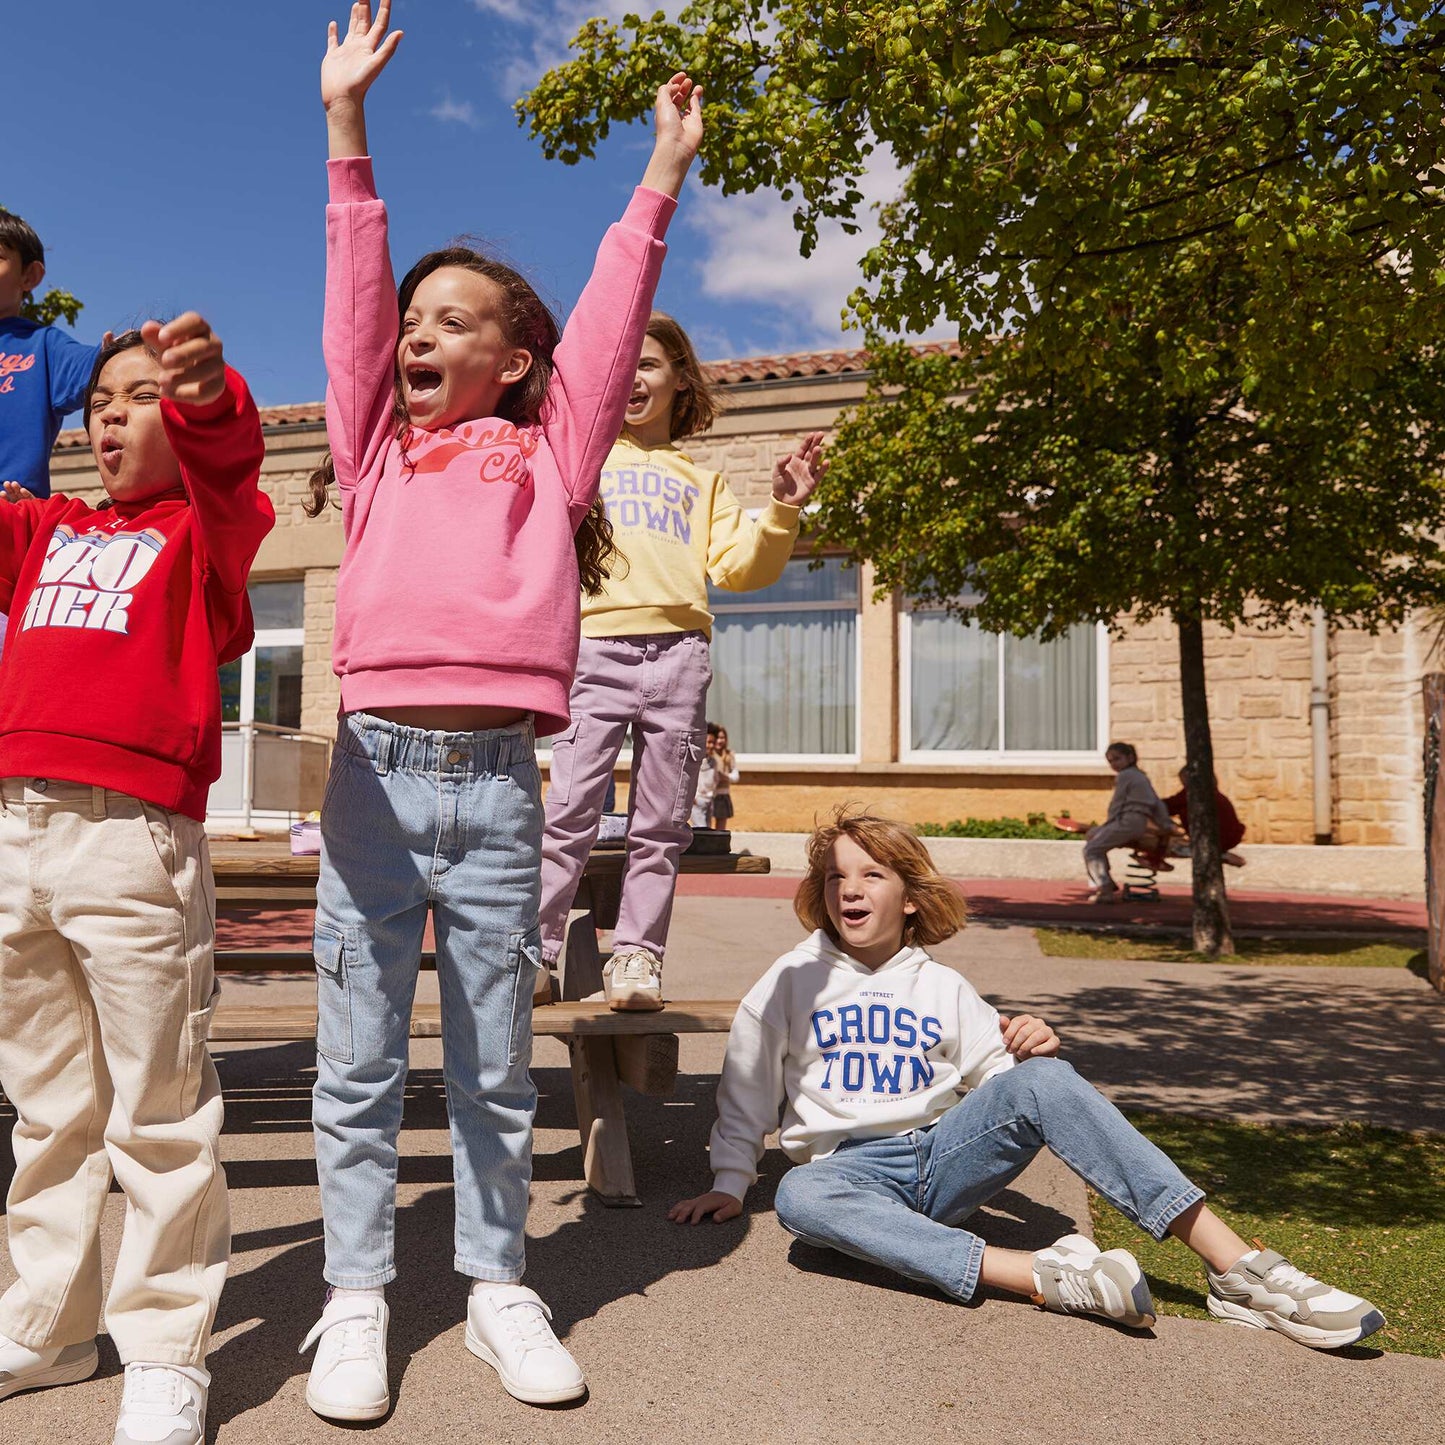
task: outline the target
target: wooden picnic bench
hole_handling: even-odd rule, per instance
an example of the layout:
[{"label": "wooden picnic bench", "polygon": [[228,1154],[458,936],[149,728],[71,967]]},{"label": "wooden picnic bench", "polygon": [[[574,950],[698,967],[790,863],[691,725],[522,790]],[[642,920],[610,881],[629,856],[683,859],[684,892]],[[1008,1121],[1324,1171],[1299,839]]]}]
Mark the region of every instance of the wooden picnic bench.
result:
[{"label": "wooden picnic bench", "polygon": [[[568,1045],[586,1182],[603,1203],[615,1206],[639,1205],[620,1085],[623,1081],[643,1093],[666,1096],[675,1089],[681,1033],[727,1032],[737,1008],[736,1000],[670,1002],[661,1012],[616,1012],[586,998],[601,989],[604,958],[598,947],[597,929],[615,927],[621,892],[623,850],[596,850],[590,855],[569,920],[560,967],[562,998],[533,1008],[533,1035],[563,1038]],[[211,845],[219,914],[245,909],[314,909],[319,858],[292,855],[276,844],[217,842]],[[228,1004],[223,1000],[211,1027],[212,1042],[272,1042],[315,1039],[316,1009],[309,1005]],[[263,973],[308,970],[314,965],[310,950],[217,949],[217,972]],[[754,855],[685,853],[679,863],[684,874],[767,874],[771,860]],[[413,1038],[441,1036],[440,1009],[435,1003],[414,1006],[410,1031]],[[435,968],[434,954],[423,953],[420,966]]]}]

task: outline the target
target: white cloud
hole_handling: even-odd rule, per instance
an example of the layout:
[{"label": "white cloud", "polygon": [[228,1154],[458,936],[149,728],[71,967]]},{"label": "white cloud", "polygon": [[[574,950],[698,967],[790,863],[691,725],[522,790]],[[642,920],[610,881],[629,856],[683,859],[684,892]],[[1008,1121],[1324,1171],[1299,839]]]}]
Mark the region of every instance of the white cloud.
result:
[{"label": "white cloud", "polygon": [[[704,254],[698,265],[702,294],[716,301],[752,309],[751,335],[743,337],[727,327],[708,348],[715,355],[717,342],[725,338],[733,344],[728,354],[737,355],[758,347],[785,352],[828,346],[861,344],[861,334],[843,328],[842,308],[849,294],[862,282],[861,259],[881,234],[875,208],[898,197],[904,176],[891,157],[876,155],[857,185],[865,198],[858,211],[859,233],[849,235],[836,220],[822,223],[814,252],[805,260],[799,250],[801,237],[792,224],[795,203],[783,201],[775,191],[730,197],[692,183],[682,212],[687,225],[703,234]],[[772,320],[762,321],[758,313],[771,313]],[[957,334],[944,328],[937,335]]]},{"label": "white cloud", "polygon": [[684,9],[685,0],[579,0],[471,0],[475,10],[502,23],[514,31],[498,49],[502,63],[498,76],[499,88],[509,102],[531,88],[546,71],[569,58],[568,44],[587,19],[600,18],[618,22],[629,12],[649,16],[659,9],[674,18]]},{"label": "white cloud", "polygon": [[457,123],[473,129],[478,129],[482,123],[474,105],[469,101],[456,101],[448,91],[428,113],[433,119],[443,123]]}]

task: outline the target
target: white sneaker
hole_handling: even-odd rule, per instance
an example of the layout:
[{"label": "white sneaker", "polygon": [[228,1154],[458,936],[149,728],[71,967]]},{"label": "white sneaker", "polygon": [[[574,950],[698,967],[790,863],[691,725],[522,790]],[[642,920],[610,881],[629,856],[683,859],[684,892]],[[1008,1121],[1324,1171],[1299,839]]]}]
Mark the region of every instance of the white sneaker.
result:
[{"label": "white sneaker", "polygon": [[655,1011],[663,1008],[661,988],[662,961],[648,949],[635,949],[614,954],[603,969],[603,992],[612,1011]]},{"label": "white sneaker", "polygon": [[316,1415],[335,1420],[362,1421],[382,1418],[390,1407],[386,1354],[389,1308],[381,1295],[342,1294],[329,1298],[319,1319],[298,1348],[300,1354],[319,1341],[308,1381],[306,1402]]},{"label": "white sneaker", "polygon": [[204,1368],[133,1362],[125,1366],[124,1394],[112,1445],[204,1445],[209,1374]]},{"label": "white sneaker", "polygon": [[1036,1287],[1035,1302],[1053,1313],[1094,1315],[1134,1328],[1150,1328],[1155,1322],[1155,1310],[1146,1278],[1133,1255],[1123,1249],[1101,1252],[1093,1241],[1079,1235],[1069,1235],[1033,1255],[1033,1270]]},{"label": "white sneaker", "polygon": [[468,1350],[497,1370],[506,1391],[526,1403],[551,1404],[576,1399],[586,1391],[585,1377],[574,1359],[558,1340],[550,1327],[551,1311],[532,1289],[514,1284],[470,1294],[465,1342]]},{"label": "white sneaker", "polygon": [[94,1340],[36,1352],[0,1334],[0,1400],[23,1391],[82,1381],[94,1374],[98,1367],[98,1356]]},{"label": "white sneaker", "polygon": [[1276,1252],[1259,1247],[1222,1274],[1208,1271],[1209,1291],[1206,1303],[1211,1314],[1229,1324],[1274,1329],[1311,1348],[1330,1349],[1355,1344],[1384,1326],[1386,1317],[1370,1301],[1330,1286],[1304,1273]]}]

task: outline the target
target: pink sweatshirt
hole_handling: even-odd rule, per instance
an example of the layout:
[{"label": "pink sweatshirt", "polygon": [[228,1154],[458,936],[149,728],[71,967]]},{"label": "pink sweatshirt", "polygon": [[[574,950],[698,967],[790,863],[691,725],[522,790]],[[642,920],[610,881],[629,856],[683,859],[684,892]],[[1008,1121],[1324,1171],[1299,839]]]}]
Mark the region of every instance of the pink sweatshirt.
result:
[{"label": "pink sweatshirt", "polygon": [[495,417],[430,432],[413,431],[405,457],[394,432],[394,367],[399,327],[385,207],[376,195],[369,157],[328,161],[327,280],[323,342],[328,375],[327,428],[342,500],[346,546],[339,574],[333,667],[341,679],[342,711],[425,705],[491,705],[532,711],[540,736],[563,730],[569,722],[568,697],[577,659],[580,619],[573,535],[597,494],[601,468],[622,425],[666,247],[661,239],[677,203],[661,193],[640,187],[600,245],[595,267],[556,347],[554,373],[540,424],[521,428]]}]

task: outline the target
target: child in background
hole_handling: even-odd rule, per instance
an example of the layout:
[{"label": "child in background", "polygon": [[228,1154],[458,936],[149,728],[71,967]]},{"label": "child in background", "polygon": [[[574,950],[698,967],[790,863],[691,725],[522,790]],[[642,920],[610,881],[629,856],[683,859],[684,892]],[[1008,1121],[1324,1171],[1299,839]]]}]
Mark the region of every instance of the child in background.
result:
[{"label": "child in background", "polygon": [[203,817],[222,760],[218,667],[245,654],[253,640],[247,573],[275,514],[258,484],[264,446],[259,418],[242,379],[224,365],[220,341],[190,312],[163,327],[154,321],[103,346],[84,403],[91,448],[108,498],[98,508],[61,496],[0,507],[0,606],[11,610],[12,628],[0,678],[0,1083],[18,1111],[6,1222],[17,1279],[0,1302],[0,1395],[85,1379],[95,1372],[102,1283],[99,1228],[112,1173],[127,1196],[125,1223],[104,1319],[126,1371],[116,1445],[197,1445],[204,1437],[209,1376],[203,1362],[231,1248],[226,1188],[217,1150],[223,1099],[205,1041],[217,993],[213,970],[214,894]]},{"label": "child in background", "polygon": [[957,933],[965,918],[964,899],[935,869],[924,845],[900,823],[840,811],[834,823],[814,831],[794,909],[813,935],[776,962],[742,1001],[729,1037],[711,1140],[712,1191],[673,1206],[674,1222],[739,1216],[769,1133],[780,1127],[781,1148],[796,1165],[777,1187],[778,1221],[799,1239],[884,1266],[966,1302],[982,1283],[1064,1314],[1091,1314],[1139,1329],[1154,1324],[1154,1307],[1146,1279],[1132,1255],[1071,1234],[1032,1254],[990,1246],[958,1225],[1014,1180],[1041,1149],[1048,1147],[1097,1192],[1158,1240],[1171,1233],[1200,1255],[1208,1271],[1210,1313],[1228,1323],[1276,1330],[1317,1349],[1353,1344],[1383,1326],[1384,1318],[1369,1302],[1315,1281],[1273,1251],[1252,1249],[1203,1203],[1203,1193],[1069,1065],[1056,1059],[1058,1038],[1029,1015],[1002,1019],[958,973],[934,961],[924,949]]},{"label": "child in background", "polygon": [[707,828],[711,826],[711,815],[718,779],[716,750],[717,730],[716,724],[707,723],[704,755],[701,761],[689,820],[691,828]]},{"label": "child in background", "polygon": [[82,344],[58,327],[30,320],[22,314],[26,302],[45,276],[44,248],[36,232],[21,218],[0,207],[0,482],[9,501],[50,496],[49,465],[51,452],[65,415],[79,407],[101,347]]},{"label": "child in background", "polygon": [[344,40],[333,23],[320,76],[330,147],[324,347],[328,371],[327,425],[345,532],[334,643],[343,714],[324,806],[315,941],[319,1011],[313,1115],[324,1218],[327,1303],[301,1348],[317,1343],[306,1401],[322,1417],[350,1421],[379,1418],[389,1409],[384,1286],[393,1279],[398,1140],[408,1063],[410,1019],[427,914],[434,920],[455,1183],[455,1269],[471,1281],[465,1343],[519,1400],[547,1404],[584,1393],[583,1373],[552,1333],[542,1299],[521,1284],[536,1092],[529,1073],[542,813],[533,734],[562,730],[578,644],[578,586],[597,586],[607,548],[593,508],[601,465],[622,421],[665,248],[662,237],[701,137],[700,89],[680,73],[657,92],[655,147],[641,184],[601,244],[594,272],[563,333],[520,274],[461,246],[426,255],[393,287],[386,208],[377,200],[366,143],[364,96],[399,44],[384,3],[353,5]]},{"label": "child in background", "polygon": [[1113,742],[1106,749],[1105,758],[1117,776],[1105,822],[1089,830],[1083,851],[1085,867],[1093,889],[1089,896],[1090,903],[1113,903],[1118,901],[1119,891],[1109,867],[1108,854],[1111,849],[1148,844],[1156,838],[1165,839],[1173,832],[1173,823],[1148,778],[1137,766],[1137,752],[1129,743]]},{"label": "child in background", "polygon": [[628,836],[613,954],[604,971],[604,994],[614,1010],[654,1010],[662,1008],[661,975],[680,855],[692,836],[688,825],[703,754],[705,698],[711,678],[707,581],[736,592],[776,583],[792,553],[801,511],[822,477],[821,433],[812,433],[774,464],[772,498],[758,521],[751,520],[722,476],[699,468],[677,442],[709,429],[719,406],[685,331],[671,317],[655,311],[649,321],[621,437],[607,459],[600,490],[627,564],[582,603],[582,636],[571,698],[572,726],[553,742],[543,855],[541,921],[544,964],[550,969],[561,954],[567,917],[599,826],[603,792],[630,724],[633,742]]},{"label": "child in background", "polygon": [[740,780],[735,757],[729,746],[726,728],[716,724],[709,724],[710,729],[715,729],[714,794],[711,810],[711,822],[713,827],[727,830],[734,815],[734,810],[730,792],[731,784]]},{"label": "child in background", "polygon": [[[1246,830],[1232,802],[1218,789],[1217,778],[1212,780],[1215,795],[1218,826],[1218,839],[1222,862],[1230,866],[1245,867],[1246,860],[1234,851],[1243,840]],[[1163,801],[1163,805],[1171,817],[1178,817],[1181,831],[1188,834],[1188,813],[1187,790],[1183,788]],[[1188,844],[1180,844],[1180,856],[1187,856]],[[1181,782],[1185,781],[1186,770],[1181,768],[1179,774]]]}]

